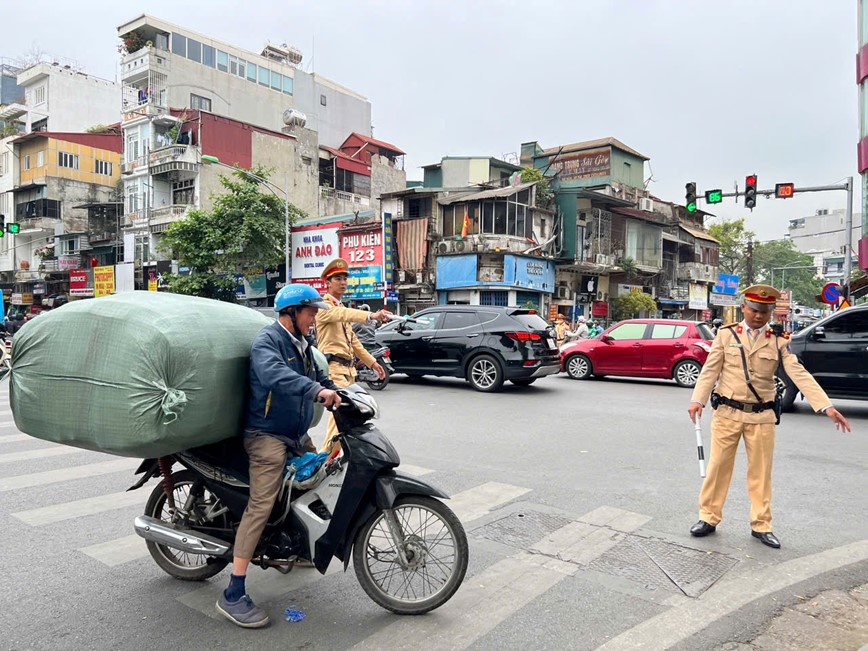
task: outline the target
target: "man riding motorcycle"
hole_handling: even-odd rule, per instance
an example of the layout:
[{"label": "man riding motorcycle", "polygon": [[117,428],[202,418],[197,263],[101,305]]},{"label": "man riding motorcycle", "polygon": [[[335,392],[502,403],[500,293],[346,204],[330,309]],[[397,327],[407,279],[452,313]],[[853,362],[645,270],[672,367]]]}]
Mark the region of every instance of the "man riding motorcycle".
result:
[{"label": "man riding motorcycle", "polygon": [[277,294],[274,306],[278,319],[258,333],[251,345],[248,396],[244,427],[244,446],[249,456],[250,496],[235,537],[232,574],[229,585],[216,603],[217,610],[235,624],[245,628],[258,628],[268,624],[268,616],[256,606],[246,593],[245,582],[247,570],[279,492],[288,454],[299,455],[316,449],[307,433],[313,417],[314,402],[319,399],[327,408],[340,406],[341,399],[334,390],[338,387],[314,363],[311,344],[306,337],[315,323],[317,310],[329,308],[315,289],[306,284],[293,284],[283,287]]}]

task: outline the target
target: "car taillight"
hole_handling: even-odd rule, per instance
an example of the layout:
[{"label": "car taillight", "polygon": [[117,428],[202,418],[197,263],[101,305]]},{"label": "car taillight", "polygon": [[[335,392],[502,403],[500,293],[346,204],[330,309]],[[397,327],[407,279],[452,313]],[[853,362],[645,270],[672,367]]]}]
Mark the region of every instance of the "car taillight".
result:
[{"label": "car taillight", "polygon": [[703,341],[695,341],[694,344],[696,346],[707,353],[711,352],[711,346],[707,343]]},{"label": "car taillight", "polygon": [[534,341],[538,341],[542,338],[537,334],[524,331],[519,331],[515,332],[505,332],[503,335],[513,340],[519,342]]}]

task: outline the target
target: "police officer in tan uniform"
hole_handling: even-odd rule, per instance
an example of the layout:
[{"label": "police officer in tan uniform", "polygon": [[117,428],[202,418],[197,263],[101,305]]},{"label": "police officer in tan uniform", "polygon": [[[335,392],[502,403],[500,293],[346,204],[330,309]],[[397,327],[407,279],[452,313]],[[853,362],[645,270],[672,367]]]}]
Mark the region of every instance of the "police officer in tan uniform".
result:
[{"label": "police officer in tan uniform", "polygon": [[826,414],[841,431],[850,431],[850,424],[834,407],[826,394],[790,351],[788,336],[774,336],[768,325],[780,292],[769,285],[754,285],[744,290],[742,309],[744,321],[720,328],[693,392],[688,412],[692,421],[699,419],[710,396],[717,405],[711,423],[711,453],[707,474],[700,493],[699,521],[690,529],[691,535],[701,537],[714,532],[719,524],[731,479],[739,439],[743,437],[747,456],[747,480],[751,509],[750,517],[752,536],[767,546],[779,548],[780,542],[771,530],[771,476],[776,418],[774,409],[775,375],[780,360],[788,376],[807,399],[814,411]]},{"label": "police officer in tan uniform", "polygon": [[[327,283],[324,301],[329,305],[329,309],[318,311],[316,320],[317,346],[326,357],[329,363],[329,378],[339,387],[346,387],[354,383],[355,377],[354,357],[358,357],[364,364],[378,373],[381,380],[385,377],[385,370],[364,347],[359,341],[351,327],[353,323],[362,323],[370,319],[385,322],[391,314],[384,310],[372,312],[346,307],[341,304],[341,299],[347,290],[349,269],[347,261],[339,257],[328,263],[320,276]],[[329,451],[333,449],[332,439],[338,434],[333,415],[329,413],[326,434],[323,450]]]}]

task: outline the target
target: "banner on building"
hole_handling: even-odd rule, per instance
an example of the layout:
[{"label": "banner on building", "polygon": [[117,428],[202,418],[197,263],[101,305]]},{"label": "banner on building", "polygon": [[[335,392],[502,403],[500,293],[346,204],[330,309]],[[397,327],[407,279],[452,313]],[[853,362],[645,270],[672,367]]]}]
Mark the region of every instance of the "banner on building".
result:
[{"label": "banner on building", "polygon": [[388,288],[392,286],[393,272],[393,225],[391,213],[383,213],[383,252],[384,278]]},{"label": "banner on building", "polygon": [[706,285],[697,283],[689,283],[689,295],[688,308],[695,310],[703,310],[708,308],[708,291]]},{"label": "banner on building", "polygon": [[741,303],[737,295],[732,295],[716,293],[712,293],[710,297],[710,305],[725,307],[732,306],[737,306]]},{"label": "banner on building", "polygon": [[93,268],[94,278],[94,296],[98,297],[110,295],[116,293],[115,284],[115,270],[114,266],[101,266]]},{"label": "banner on building", "polygon": [[344,231],[340,232],[340,257],[344,258],[349,264],[349,277],[348,288],[344,298],[348,300],[371,299],[382,299],[386,288],[383,279],[383,262],[384,258],[383,239],[383,231],[378,223],[369,228]]},{"label": "banner on building", "polygon": [[72,270],[77,269],[81,264],[81,255],[59,255],[56,261],[58,271]]},{"label": "banner on building", "polygon": [[597,150],[563,154],[550,159],[550,170],[556,174],[560,182],[610,175],[610,151],[606,149]]},{"label": "banner on building", "polygon": [[728,295],[737,295],[739,286],[739,275],[719,274],[717,282],[712,290],[714,293]]},{"label": "banner on building", "polygon": [[338,228],[334,226],[325,227],[317,226],[308,226],[306,227],[293,227],[291,236],[292,256],[292,279],[318,279],[328,262],[339,256],[339,241]]},{"label": "banner on building", "polygon": [[82,269],[70,270],[69,277],[70,295],[80,297],[92,297],[94,294],[94,289],[90,282],[88,270]]}]

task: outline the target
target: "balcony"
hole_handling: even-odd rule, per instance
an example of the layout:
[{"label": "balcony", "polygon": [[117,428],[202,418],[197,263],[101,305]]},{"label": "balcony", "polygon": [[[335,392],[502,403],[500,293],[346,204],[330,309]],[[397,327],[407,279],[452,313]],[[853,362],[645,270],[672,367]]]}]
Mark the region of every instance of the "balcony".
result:
[{"label": "balcony", "polygon": [[123,56],[121,60],[121,69],[122,81],[127,83],[146,78],[151,71],[168,74],[170,70],[170,52],[151,47],[146,47],[134,52]]},{"label": "balcony", "polygon": [[198,146],[175,144],[150,151],[148,158],[150,173],[154,176],[178,172],[186,172],[194,176],[198,171],[200,162]]},{"label": "balcony", "polygon": [[320,187],[320,197],[324,199],[332,199],[362,206],[370,206],[370,198],[366,196],[351,193],[328,187]]},{"label": "balcony", "polygon": [[38,218],[61,219],[61,202],[57,200],[43,199],[38,199],[18,204],[15,207],[15,212],[16,220],[34,219]]},{"label": "balcony", "polygon": [[122,175],[130,175],[137,171],[142,171],[147,169],[147,162],[148,160],[146,156],[141,156],[131,161],[126,161],[121,163],[121,171]]},{"label": "balcony", "polygon": [[688,280],[698,282],[715,283],[717,280],[717,267],[713,265],[709,265],[700,263],[680,263],[677,268],[677,280]]},{"label": "balcony", "polygon": [[182,204],[177,204],[151,209],[150,216],[149,225],[154,226],[171,223],[183,218],[187,211],[193,206]]}]

